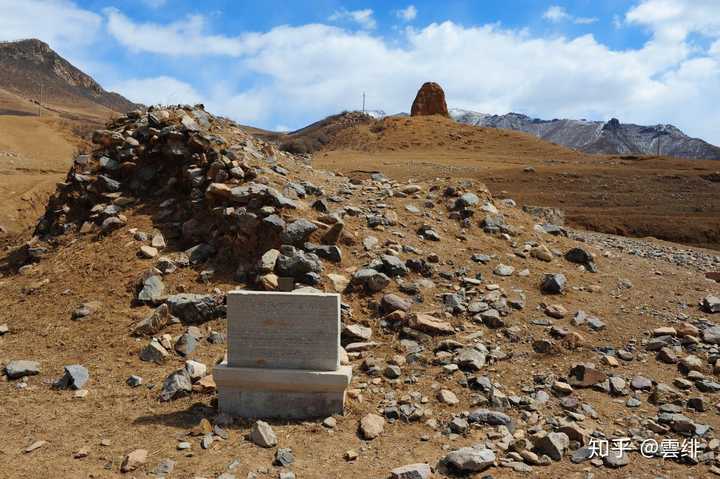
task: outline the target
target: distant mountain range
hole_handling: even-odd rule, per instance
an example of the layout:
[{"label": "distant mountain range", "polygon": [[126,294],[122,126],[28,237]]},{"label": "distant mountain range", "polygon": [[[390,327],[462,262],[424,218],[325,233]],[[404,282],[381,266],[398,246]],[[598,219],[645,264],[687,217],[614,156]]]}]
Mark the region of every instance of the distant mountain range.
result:
[{"label": "distant mountain range", "polygon": [[618,119],[613,118],[607,122],[565,119],[542,120],[515,113],[510,113],[503,115],[492,115],[461,109],[450,109],[450,116],[458,122],[478,126],[510,129],[530,133],[544,140],[589,153],[628,155],[664,155],[682,158],[720,160],[720,148],[697,138],[691,138],[673,125],[658,125],[648,126],[620,123]]},{"label": "distant mountain range", "polygon": [[46,43],[36,39],[29,39],[12,42],[0,42],[0,89],[32,101],[75,108],[103,107],[118,112],[125,112],[135,109],[139,106],[116,93],[106,91],[92,78],[78,69],[51,49]]}]

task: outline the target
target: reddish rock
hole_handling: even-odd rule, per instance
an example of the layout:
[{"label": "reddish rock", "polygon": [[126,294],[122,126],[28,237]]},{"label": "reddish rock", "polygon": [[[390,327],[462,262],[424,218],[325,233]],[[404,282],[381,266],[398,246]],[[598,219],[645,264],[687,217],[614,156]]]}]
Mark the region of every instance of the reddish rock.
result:
[{"label": "reddish rock", "polygon": [[446,322],[425,314],[415,314],[417,315],[412,315],[409,321],[409,327],[416,330],[423,332],[430,335],[442,335],[453,334],[454,332],[453,326]]},{"label": "reddish rock", "polygon": [[574,387],[578,387],[582,388],[589,387],[607,380],[607,375],[604,373],[588,365],[582,364],[576,364],[571,368],[569,375],[569,384]]},{"label": "reddish rock", "polygon": [[434,115],[438,115],[449,116],[448,110],[443,89],[437,83],[431,82],[425,82],[418,92],[411,108],[411,116]]}]

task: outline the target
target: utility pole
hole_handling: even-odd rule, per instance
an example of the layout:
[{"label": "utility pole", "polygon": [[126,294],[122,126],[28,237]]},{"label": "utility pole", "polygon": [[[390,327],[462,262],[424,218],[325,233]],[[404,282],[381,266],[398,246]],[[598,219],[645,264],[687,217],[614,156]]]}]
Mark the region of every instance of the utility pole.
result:
[{"label": "utility pole", "polygon": [[362,94],[363,101],[362,99],[362,109],[363,115],[365,112],[365,101],[366,95],[364,91]]}]

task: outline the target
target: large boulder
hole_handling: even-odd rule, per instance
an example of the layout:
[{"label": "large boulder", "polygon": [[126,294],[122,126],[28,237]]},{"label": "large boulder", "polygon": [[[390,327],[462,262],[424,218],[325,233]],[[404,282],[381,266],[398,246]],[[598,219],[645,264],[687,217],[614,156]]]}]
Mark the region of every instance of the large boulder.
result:
[{"label": "large boulder", "polygon": [[448,110],[443,89],[437,83],[431,82],[425,82],[418,92],[411,108],[411,116],[438,115],[449,116]]}]

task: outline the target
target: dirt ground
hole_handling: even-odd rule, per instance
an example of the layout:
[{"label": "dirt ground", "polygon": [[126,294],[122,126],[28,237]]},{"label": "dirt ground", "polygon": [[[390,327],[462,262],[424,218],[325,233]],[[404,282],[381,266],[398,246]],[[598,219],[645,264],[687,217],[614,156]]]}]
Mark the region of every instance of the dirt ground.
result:
[{"label": "dirt ground", "polygon": [[36,116],[4,115],[0,114],[0,224],[12,235],[21,235],[27,237],[39,217],[43,213],[48,196],[54,191],[57,183],[64,180],[67,170],[78,152],[87,147],[87,141],[77,134],[84,123],[60,118],[56,116]]},{"label": "dirt ground", "polygon": [[[156,400],[163,377],[183,365],[178,355],[162,366],[144,363],[137,356],[146,341],[130,337],[129,326],[151,311],[146,307],[132,307],[134,281],[151,263],[136,256],[138,245],[124,228],[100,242],[88,236],[72,239],[25,275],[0,278],[0,307],[11,332],[0,338],[0,363],[22,358],[40,360],[42,375],[29,378],[27,389],[17,389],[15,381],[0,384],[3,441],[0,445],[0,478],[83,477],[117,477],[123,454],[140,447],[151,452],[146,466],[126,477],[147,477],[164,457],[178,461],[172,478],[215,477],[237,461],[232,473],[241,478],[254,471],[261,477],[277,477],[279,468],[272,466],[273,450],[260,449],[243,438],[250,428],[247,422],[229,427],[229,440],[215,442],[210,450],[201,450],[198,437],[188,435],[202,418],[214,419],[217,413],[212,394],[197,394],[165,404]],[[598,361],[597,346],[621,347],[644,338],[652,328],[673,323],[680,313],[698,318],[697,300],[718,287],[697,273],[680,270],[671,265],[598,251],[600,273],[585,273],[560,258],[549,264],[510,255],[506,241],[474,231],[465,242],[454,239],[461,232],[456,222],[447,222],[441,243],[427,243],[412,235],[402,240],[427,254],[438,252],[443,270],[465,265],[469,276],[478,273],[507,291],[519,287],[527,293],[527,307],[506,320],[522,328],[521,341],[513,343],[502,334],[461,318],[452,321],[465,330],[456,336],[459,340],[474,332],[483,332],[482,342],[513,354],[510,358],[486,367],[481,374],[486,374],[508,394],[522,394],[521,388],[532,384],[532,374],[551,374],[562,378],[575,361]],[[403,376],[417,375],[417,383],[374,381],[359,370],[361,358],[353,360],[353,387],[362,388],[362,400],[351,399],[335,430],[327,430],[318,422],[273,423],[281,447],[291,447],[296,460],[291,468],[299,478],[386,478],[392,468],[417,461],[434,465],[450,449],[481,442],[490,429],[474,427],[468,435],[451,440],[421,423],[388,423],[382,436],[372,441],[361,440],[356,431],[360,416],[381,409],[386,391],[395,390],[398,397],[416,390],[426,397],[433,416],[441,422],[471,407],[471,393],[457,384],[460,375],[444,376],[439,365],[423,364],[404,366]],[[532,478],[582,477],[589,469],[598,477],[708,477],[707,466],[691,467],[634,456],[629,466],[617,471],[563,462],[533,469]],[[564,305],[571,314],[554,324],[582,332],[588,346],[556,356],[540,356],[531,350],[532,339],[547,337],[546,329],[528,321],[545,317],[538,305],[549,300]],[[624,407],[625,398],[611,399],[608,395],[579,389],[577,396],[600,413],[600,421],[585,420],[584,425],[609,431],[628,428],[655,412],[643,393],[643,405],[635,410]],[[395,335],[382,333],[372,308],[373,298],[347,294],[343,299],[354,307],[354,321],[372,326],[381,346],[366,354],[385,359],[401,352]],[[230,276],[234,264],[217,271],[218,280],[208,285],[196,281],[201,268],[183,270],[165,278],[170,292],[211,292],[213,288],[228,290],[239,285],[221,279]],[[636,373],[667,383],[678,374],[674,366],[659,363],[641,351],[634,362],[623,363],[614,372],[629,378]],[[77,363],[88,367],[91,377],[86,398],[74,398],[72,391],[52,391],[50,384],[62,375],[62,366]],[[546,299],[537,293],[539,276],[546,271],[565,271],[571,287],[566,295]],[[607,321],[608,328],[597,333],[570,326],[569,317],[580,308]],[[361,245],[345,248],[345,261],[324,271],[346,273],[368,259]],[[81,302],[102,300],[102,311],[88,321],[71,321],[71,313]],[[222,357],[225,346],[203,342],[192,357],[210,365]],[[413,198],[388,200],[409,231],[426,220],[406,213],[403,206]],[[498,278],[491,273],[498,262],[531,269],[529,277]],[[532,223],[517,209],[506,211],[509,222],[525,229],[519,239],[531,237]],[[441,386],[455,391],[461,403],[452,407],[438,403],[434,395]],[[149,232],[154,225],[147,213],[129,212],[129,225]],[[687,413],[696,421],[720,427],[716,412]],[[414,305],[414,310],[438,313],[434,293],[429,291],[425,304]],[[473,253],[496,255],[494,262],[484,266],[467,261]],[[547,246],[564,251],[577,243],[549,236]],[[124,384],[130,374],[141,375],[148,385],[133,389]],[[489,472],[495,478],[528,476],[497,467]],[[226,330],[223,319],[201,325],[204,332]],[[38,450],[23,454],[23,449],[38,439],[49,442]],[[348,229],[359,232],[365,227],[360,219],[348,218]],[[191,453],[175,450],[180,439],[192,442]],[[551,400],[542,414],[562,412],[556,400]],[[391,230],[373,233],[382,241],[396,238]],[[343,456],[352,448],[360,457],[348,463]],[[89,456],[75,460],[72,455],[85,447]],[[619,279],[629,280],[635,287],[619,289]],[[178,324],[165,331],[179,335],[184,329]],[[170,242],[169,251],[179,247]]]},{"label": "dirt ground", "polygon": [[[166,457],[177,462],[172,478],[215,477],[229,470],[241,479],[254,472],[261,478],[276,478],[280,469],[272,465],[274,449],[260,449],[245,439],[251,424],[242,421],[229,427],[229,439],[216,441],[205,451],[192,433],[204,417],[213,421],[217,414],[214,394],[198,393],[166,404],[156,401],[164,377],[184,364],[177,354],[160,366],[139,361],[138,353],[148,340],[130,337],[130,326],[150,313],[150,307],[133,305],[136,280],[154,263],[137,257],[139,246],[127,229],[153,230],[153,204],[127,210],[128,226],[101,240],[91,235],[63,237],[59,247],[21,276],[7,272],[0,279],[0,324],[7,324],[10,332],[0,337],[0,367],[13,359],[39,360],[42,374],[28,378],[25,389],[16,381],[0,380],[0,478],[75,478],[152,477],[158,463]],[[497,284],[507,292],[521,288],[526,295],[526,307],[504,319],[521,330],[518,341],[461,317],[448,319],[460,330],[453,339],[471,343],[470,335],[479,332],[488,348],[499,347],[509,356],[482,369],[506,395],[521,394],[537,374],[565,378],[572,363],[583,361],[599,364],[602,348],[623,348],[634,341],[638,346],[636,357],[611,371],[629,380],[635,373],[668,384],[679,374],[675,365],[661,364],[640,345],[653,328],[676,324],[681,316],[694,320],[706,317],[696,307],[699,299],[720,289],[699,272],[615,252],[597,250],[599,273],[587,273],[558,256],[550,263],[515,255],[509,241],[482,233],[477,226],[464,232],[441,206],[417,216],[404,209],[407,204],[422,205],[422,196],[382,200],[399,215],[399,227],[368,231],[364,218],[346,217],[346,228],[354,237],[355,245],[343,248],[343,263],[325,263],[324,288],[331,289],[326,273],[350,274],[373,257],[361,245],[366,234],[416,247],[421,253],[404,257],[440,256],[439,270],[449,272],[465,266],[467,276],[483,275],[485,284]],[[456,414],[472,409],[472,392],[458,384],[462,374],[444,375],[440,366],[432,363],[432,349],[441,337],[426,345],[425,362],[403,366],[403,379],[415,375],[416,383],[369,377],[359,369],[364,357],[372,356],[384,360],[403,353],[396,335],[380,328],[375,307],[380,295],[344,294],[342,300],[353,307],[353,321],[371,327],[380,346],[352,360],[354,371],[352,387],[363,391],[359,398],[349,398],[344,415],[337,417],[337,428],[327,429],[317,421],[272,423],[281,447],[291,447],[296,462],[290,467],[300,479],[385,478],[392,468],[415,462],[437,463],[449,450],[483,441],[493,428],[473,427],[467,435],[452,438],[421,423],[388,423],[383,434],[371,442],[359,438],[358,420],[366,413],[382,411],[387,393],[394,390],[398,398],[416,391],[425,397],[432,416],[444,425]],[[478,179],[492,185],[508,172],[531,182],[522,187],[506,182],[507,195],[531,202],[545,179],[571,168],[600,179],[621,167],[601,157],[595,163],[559,147],[497,131],[479,131],[464,150],[425,149],[421,134],[397,151],[335,151],[316,155],[315,166],[367,177],[367,171],[379,170],[397,180],[415,178],[424,191],[466,178],[476,179],[471,189],[481,190]],[[634,453],[628,466],[618,470],[571,464],[567,459],[547,467],[534,467],[530,476],[499,467],[485,472],[493,477],[585,478],[588,471],[602,478],[709,477],[708,466],[687,466],[668,461],[643,459]],[[640,408],[627,409],[625,399],[585,389],[575,391],[578,398],[597,409],[599,420],[587,418],[582,425],[611,434],[631,429],[658,411],[642,392]],[[541,303],[561,303],[570,313],[553,324],[581,333],[586,342],[580,349],[543,356],[532,351],[532,340],[548,337],[548,327],[532,324],[532,319],[546,319]],[[169,293],[225,291],[244,286],[230,280],[236,265],[218,264],[211,284],[200,282],[197,276],[207,265],[184,269],[164,278]],[[87,396],[77,399],[72,391],[55,391],[51,386],[69,364],[82,364],[90,371]],[[333,193],[344,180],[308,170],[302,164],[285,165],[295,180],[307,179]],[[538,294],[538,282],[544,272],[564,272],[570,285],[565,295],[549,297]],[[413,311],[440,315],[439,294],[453,289],[453,284],[435,276],[436,289],[424,292],[424,302],[413,306]],[[516,241],[538,240],[531,219],[517,208],[502,208],[508,222],[522,230]],[[146,466],[122,476],[118,469],[125,454],[140,447],[150,452]],[[226,347],[202,341],[191,357],[210,366],[222,358]],[[569,324],[571,316],[581,309],[606,321],[607,329],[596,332]],[[720,428],[713,396],[705,395],[710,406],[706,412],[683,411],[694,421]],[[70,314],[83,302],[101,300],[102,309],[86,321],[73,321]],[[529,276],[497,277],[492,272],[499,262],[530,271]],[[579,244],[572,240],[544,235],[539,240],[562,253]],[[430,221],[443,239],[438,243],[424,241],[413,232]],[[440,404],[434,396],[440,387],[454,391],[461,401],[456,407]],[[541,410],[543,416],[563,414],[555,396]],[[225,320],[216,320],[200,325],[206,337],[212,330],[225,331]],[[580,181],[549,187],[558,197],[575,184],[580,198]],[[468,260],[476,252],[494,256],[489,264],[481,265]],[[132,389],[124,383],[130,375],[142,375],[145,385]],[[365,206],[369,198],[360,191],[346,205]],[[445,134],[430,118],[424,134]],[[517,139],[516,150],[506,154],[500,144]],[[47,444],[27,454],[24,449],[37,440]],[[185,328],[176,324],[162,332],[179,335]],[[192,442],[191,451],[177,451],[180,440]],[[351,449],[359,453],[356,461],[345,461],[344,454]],[[170,241],[166,253],[185,248]],[[536,165],[536,173],[522,172],[527,165]],[[633,185],[631,174],[619,185]],[[383,292],[397,292],[398,286],[394,283]],[[317,213],[303,209],[301,214],[310,218]],[[88,457],[73,457],[84,447]],[[596,185],[584,186],[589,197]],[[643,176],[638,162],[634,175]],[[507,410],[516,419],[519,412]]]}]

